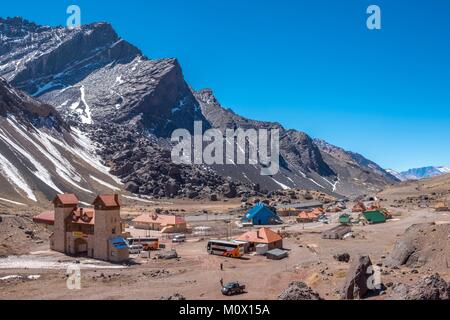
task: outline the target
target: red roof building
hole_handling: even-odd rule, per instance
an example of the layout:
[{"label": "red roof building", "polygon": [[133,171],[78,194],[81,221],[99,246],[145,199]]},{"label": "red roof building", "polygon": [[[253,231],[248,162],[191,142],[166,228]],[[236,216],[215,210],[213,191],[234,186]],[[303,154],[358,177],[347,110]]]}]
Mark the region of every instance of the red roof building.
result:
[{"label": "red roof building", "polygon": [[55,219],[55,212],[53,211],[47,211],[38,215],[33,218],[33,222],[40,224],[53,225],[54,225]]}]

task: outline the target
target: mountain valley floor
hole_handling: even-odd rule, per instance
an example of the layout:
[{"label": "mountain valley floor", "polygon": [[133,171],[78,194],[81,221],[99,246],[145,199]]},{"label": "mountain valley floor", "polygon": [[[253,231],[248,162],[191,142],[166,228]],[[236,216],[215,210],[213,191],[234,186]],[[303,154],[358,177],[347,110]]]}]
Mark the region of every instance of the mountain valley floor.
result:
[{"label": "mountain valley floor", "polygon": [[[394,245],[411,225],[427,223],[450,224],[450,212],[436,212],[430,208],[390,208],[395,214],[393,219],[384,224],[352,226],[354,236],[341,240],[323,240],[320,233],[335,226],[337,221],[326,225],[321,223],[303,224],[287,224],[271,228],[276,231],[280,230],[284,237],[284,248],[289,251],[289,258],[278,261],[269,260],[262,256],[247,255],[241,260],[208,255],[206,248],[207,241],[199,237],[189,237],[187,242],[182,244],[171,244],[168,239],[163,241],[169,249],[176,249],[179,258],[171,260],[153,259],[155,253],[151,253],[150,260],[135,256],[134,264],[126,266],[84,259],[78,261],[81,268],[81,290],[68,290],[67,285],[66,267],[78,259],[49,251],[49,244],[44,230],[38,233],[39,239],[20,238],[20,251],[15,255],[0,257],[0,299],[159,299],[180,294],[188,299],[198,300],[207,299],[253,299],[258,300],[277,299],[281,292],[293,281],[303,281],[325,299],[339,299],[350,264],[336,261],[334,255],[346,252],[352,257],[360,255],[369,255],[374,265],[379,265],[381,269],[381,282],[387,286],[384,294],[370,299],[388,299],[395,284],[413,284],[424,277],[438,272],[445,280],[450,281],[450,269],[444,265],[416,268],[401,267],[391,268],[384,265],[385,259],[393,249]],[[224,212],[229,212],[229,219],[223,215],[200,216],[193,224],[215,226],[227,235],[246,232],[235,227],[229,230],[228,220],[233,218],[232,206],[239,207],[238,203],[225,203]],[[239,281],[247,286],[246,294],[230,297],[222,297],[220,282],[222,278],[224,282]],[[4,215],[2,224],[14,227]],[[201,207],[207,207],[208,203],[202,203]],[[208,205],[218,207],[217,202]],[[135,206],[127,212],[136,211]],[[19,236],[12,234],[13,239]]]}]

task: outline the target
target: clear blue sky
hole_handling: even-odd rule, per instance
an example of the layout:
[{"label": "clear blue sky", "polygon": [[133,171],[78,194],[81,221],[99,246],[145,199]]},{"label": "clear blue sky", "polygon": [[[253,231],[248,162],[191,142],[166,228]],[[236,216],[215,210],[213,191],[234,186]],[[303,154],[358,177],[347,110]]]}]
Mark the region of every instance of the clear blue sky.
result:
[{"label": "clear blue sky", "polygon": [[[42,24],[53,25],[65,24],[65,10],[69,4],[78,4],[82,10],[82,23],[108,20],[122,37],[141,48],[146,55],[151,58],[176,57],[180,60],[187,80],[195,89],[211,87],[224,106],[230,107],[238,113],[254,119],[277,121],[287,127],[305,131],[311,135],[362,154],[384,166],[399,170],[429,165],[450,165],[450,0],[309,0],[138,0],[116,1],[90,0],[56,1],[52,0],[30,1],[2,1],[0,15],[4,17],[18,15]],[[382,31],[369,31],[366,27],[366,8],[371,4],[378,4],[382,10]]]}]

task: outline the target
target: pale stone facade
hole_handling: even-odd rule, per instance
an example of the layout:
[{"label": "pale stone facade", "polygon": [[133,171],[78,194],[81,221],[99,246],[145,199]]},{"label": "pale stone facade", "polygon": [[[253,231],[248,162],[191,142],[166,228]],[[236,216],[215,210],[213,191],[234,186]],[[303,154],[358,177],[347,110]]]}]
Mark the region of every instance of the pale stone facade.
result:
[{"label": "pale stone facade", "polygon": [[51,247],[53,250],[71,255],[81,255],[96,259],[115,262],[119,262],[128,260],[128,249],[123,241],[121,241],[122,231],[122,225],[120,215],[120,206],[118,195],[106,195],[98,196],[93,203],[95,210],[78,208],[78,200],[75,195],[58,195],[54,201],[55,210],[54,221],[54,232],[50,239]]}]

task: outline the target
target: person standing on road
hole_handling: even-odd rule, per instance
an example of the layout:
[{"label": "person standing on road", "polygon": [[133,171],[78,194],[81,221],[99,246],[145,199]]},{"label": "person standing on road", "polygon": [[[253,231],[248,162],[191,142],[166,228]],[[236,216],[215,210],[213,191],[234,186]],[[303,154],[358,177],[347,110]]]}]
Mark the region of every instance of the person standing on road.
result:
[{"label": "person standing on road", "polygon": [[220,270],[223,271],[224,270],[223,265],[223,263],[220,263]]}]

